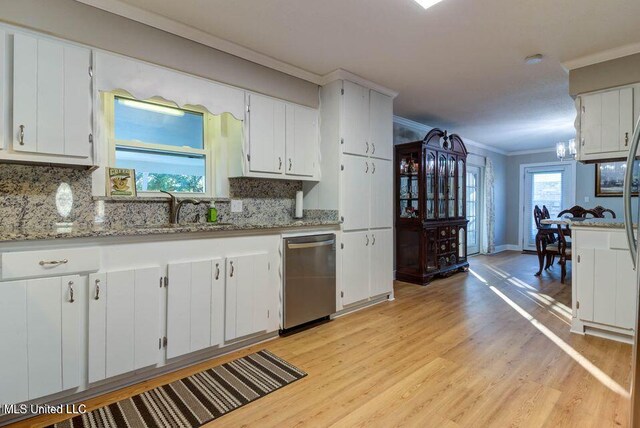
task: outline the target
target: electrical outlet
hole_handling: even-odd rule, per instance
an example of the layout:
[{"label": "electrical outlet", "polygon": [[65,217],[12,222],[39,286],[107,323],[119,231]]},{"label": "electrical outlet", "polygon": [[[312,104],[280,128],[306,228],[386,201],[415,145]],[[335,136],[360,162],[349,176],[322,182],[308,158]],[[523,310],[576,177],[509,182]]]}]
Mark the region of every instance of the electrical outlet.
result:
[{"label": "electrical outlet", "polygon": [[585,196],[584,198],[584,202],[586,203],[590,202],[590,200],[589,196]]},{"label": "electrical outlet", "polygon": [[236,213],[241,213],[243,210],[243,201],[241,200],[231,200],[231,212]]}]

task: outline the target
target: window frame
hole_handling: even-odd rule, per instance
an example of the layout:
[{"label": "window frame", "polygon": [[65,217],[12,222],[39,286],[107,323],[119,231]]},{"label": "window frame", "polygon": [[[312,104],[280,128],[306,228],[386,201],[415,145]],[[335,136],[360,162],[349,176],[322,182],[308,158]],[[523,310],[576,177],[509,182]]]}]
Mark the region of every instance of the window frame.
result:
[{"label": "window frame", "polygon": [[[172,102],[158,97],[142,100],[136,98],[125,91],[116,90],[116,91],[102,93],[104,118],[107,132],[108,150],[108,166],[116,167],[116,150],[117,146],[135,149],[153,150],[158,152],[182,155],[203,155],[205,160],[205,192],[188,192],[170,191],[176,195],[182,197],[200,197],[211,198],[214,194],[214,163],[214,142],[213,127],[211,122],[213,115],[203,108],[191,105],[179,106]],[[189,147],[171,146],[159,144],[125,140],[116,140],[115,135],[115,107],[116,97],[165,106],[203,115],[203,149],[197,149]],[[147,198],[162,197],[166,199],[166,195],[158,191],[137,191],[137,198]]]}]

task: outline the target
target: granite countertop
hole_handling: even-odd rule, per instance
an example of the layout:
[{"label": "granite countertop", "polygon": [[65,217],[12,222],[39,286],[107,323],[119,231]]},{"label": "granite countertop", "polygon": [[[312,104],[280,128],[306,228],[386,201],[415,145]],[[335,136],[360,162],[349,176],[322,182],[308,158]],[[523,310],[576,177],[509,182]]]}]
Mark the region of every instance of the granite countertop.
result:
[{"label": "granite countertop", "polygon": [[[541,220],[541,223],[547,225],[566,224],[573,228],[585,227],[586,228],[601,228],[624,229],[625,225],[624,219],[612,218],[588,218],[584,219],[566,218],[559,218],[557,219],[547,219]],[[638,225],[634,224],[634,229]]]},{"label": "granite countertop", "polygon": [[243,231],[277,229],[286,229],[317,226],[336,226],[341,224],[335,220],[313,218],[309,219],[293,220],[285,222],[275,222],[266,224],[254,223],[197,223],[174,225],[147,225],[120,227],[116,226],[109,227],[99,224],[87,226],[73,225],[58,225],[47,228],[0,228],[0,242],[35,240],[45,240],[96,237],[139,236],[185,233],[214,233],[224,231]]}]

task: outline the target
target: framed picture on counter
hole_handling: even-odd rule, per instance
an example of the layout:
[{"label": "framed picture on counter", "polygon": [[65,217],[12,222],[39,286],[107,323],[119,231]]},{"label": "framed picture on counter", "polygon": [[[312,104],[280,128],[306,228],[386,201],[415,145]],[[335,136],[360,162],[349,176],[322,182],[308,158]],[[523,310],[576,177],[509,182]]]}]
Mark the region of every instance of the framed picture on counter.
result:
[{"label": "framed picture on counter", "polygon": [[[608,162],[595,164],[595,197],[623,197],[623,184],[626,167],[626,162],[622,161],[620,162]],[[632,191],[632,196],[638,196],[638,185],[640,181],[640,161],[635,161],[633,176]]]},{"label": "framed picture on counter", "polygon": [[106,170],[106,192],[107,196],[114,196],[135,197],[136,193],[135,169],[111,168],[109,166]]}]

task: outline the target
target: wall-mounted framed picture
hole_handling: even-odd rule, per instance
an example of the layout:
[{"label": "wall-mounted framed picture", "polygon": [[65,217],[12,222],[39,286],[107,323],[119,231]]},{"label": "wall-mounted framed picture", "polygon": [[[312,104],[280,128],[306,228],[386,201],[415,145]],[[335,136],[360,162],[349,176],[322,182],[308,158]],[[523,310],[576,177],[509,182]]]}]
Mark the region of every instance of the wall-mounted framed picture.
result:
[{"label": "wall-mounted framed picture", "polygon": [[[626,166],[626,162],[608,162],[595,164],[595,197],[619,197],[623,196],[623,185]],[[638,185],[640,181],[640,161],[635,161],[632,188],[632,196],[638,196]]]},{"label": "wall-mounted framed picture", "polygon": [[135,169],[130,169],[114,168],[106,167],[106,192],[107,196],[115,196],[134,197],[137,195],[136,190]]}]

